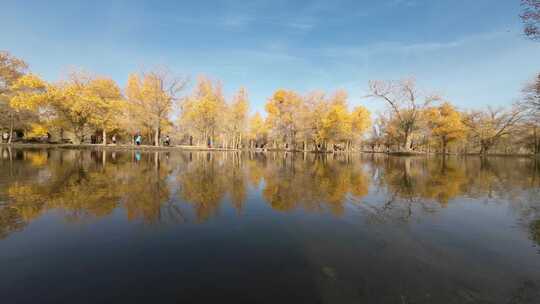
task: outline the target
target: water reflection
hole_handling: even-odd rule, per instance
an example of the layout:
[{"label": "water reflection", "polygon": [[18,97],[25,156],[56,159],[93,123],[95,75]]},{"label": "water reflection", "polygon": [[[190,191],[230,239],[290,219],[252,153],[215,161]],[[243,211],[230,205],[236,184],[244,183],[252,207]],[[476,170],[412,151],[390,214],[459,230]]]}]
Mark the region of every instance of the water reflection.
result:
[{"label": "water reflection", "polygon": [[[226,297],[245,299],[244,302],[373,303],[535,303],[540,289],[540,166],[535,160],[523,158],[461,158],[391,157],[384,155],[337,155],[218,152],[158,152],[51,149],[47,150],[21,150],[0,148],[0,274],[0,292],[16,302],[32,302],[30,290],[48,295],[43,302],[66,302],[70,289],[85,302],[110,302],[121,297],[136,303],[150,290],[159,302],[216,302]],[[80,285],[83,280],[90,280],[91,284]]]},{"label": "water reflection", "polygon": [[[229,152],[220,153],[198,152],[172,153],[129,151],[71,150],[15,150],[3,148],[0,152],[1,157],[0,168],[0,237],[5,238],[12,232],[22,230],[26,225],[46,212],[53,210],[63,213],[68,222],[108,216],[118,209],[124,210],[128,220],[139,220],[147,224],[170,222],[180,223],[188,221],[205,222],[218,215],[223,205],[234,208],[239,216],[243,213],[249,193],[260,196],[269,207],[278,212],[301,210],[308,212],[325,212],[338,216],[344,215],[348,207],[361,211],[369,218],[376,221],[393,220],[409,221],[418,211],[432,213],[448,206],[456,198],[474,198],[497,204],[501,199],[509,203],[522,220],[522,224],[530,229],[531,238],[538,242],[540,210],[540,168],[538,162],[528,159],[435,158],[403,158],[380,155],[331,155],[270,153],[266,154]],[[191,210],[194,218],[189,218],[186,206]]]}]

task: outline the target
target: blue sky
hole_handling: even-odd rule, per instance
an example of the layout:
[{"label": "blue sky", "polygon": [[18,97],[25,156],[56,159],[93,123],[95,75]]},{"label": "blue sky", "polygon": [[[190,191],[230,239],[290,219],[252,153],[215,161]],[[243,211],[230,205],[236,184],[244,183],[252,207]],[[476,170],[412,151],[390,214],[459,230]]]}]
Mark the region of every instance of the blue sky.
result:
[{"label": "blue sky", "polygon": [[508,105],[518,97],[521,85],[540,71],[540,43],[527,40],[521,33],[519,0],[464,0],[310,1],[260,0],[240,1],[19,1],[3,0],[0,12],[0,49],[7,50],[27,61],[34,72],[51,81],[58,79],[72,67],[80,67],[98,74],[110,75],[123,86],[129,73],[159,65],[166,65],[179,74],[191,75],[193,82],[200,73],[221,80],[228,96],[243,85],[249,90],[253,111],[262,110],[266,99],[278,88],[294,89],[303,93],[316,89],[331,90],[342,88],[349,90],[351,105],[363,104],[374,111],[382,108],[381,102],[363,99],[369,79],[397,79],[411,75],[416,77],[421,88],[439,93],[462,108],[477,108],[489,105]]}]

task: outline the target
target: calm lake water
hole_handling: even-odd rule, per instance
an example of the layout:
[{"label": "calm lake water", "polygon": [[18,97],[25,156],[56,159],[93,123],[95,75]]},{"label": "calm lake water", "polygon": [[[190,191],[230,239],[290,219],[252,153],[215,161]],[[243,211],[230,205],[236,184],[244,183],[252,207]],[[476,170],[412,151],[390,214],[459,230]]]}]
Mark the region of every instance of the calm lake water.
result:
[{"label": "calm lake water", "polygon": [[540,303],[540,163],[524,158],[462,158],[390,157],[383,155],[329,155],[269,153],[265,154],[225,152],[152,152],[51,149],[47,150],[0,149],[0,293],[2,303],[229,303]]}]

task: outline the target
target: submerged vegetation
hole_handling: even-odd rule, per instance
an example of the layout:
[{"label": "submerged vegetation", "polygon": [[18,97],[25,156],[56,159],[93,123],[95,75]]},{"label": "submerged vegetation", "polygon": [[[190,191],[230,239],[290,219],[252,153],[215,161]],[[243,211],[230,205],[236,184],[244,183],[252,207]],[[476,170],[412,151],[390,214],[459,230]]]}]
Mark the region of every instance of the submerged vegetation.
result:
[{"label": "submerged vegetation", "polygon": [[397,81],[370,81],[368,86],[369,94],[364,97],[379,100],[387,105],[387,110],[375,115],[362,105],[352,108],[346,91],[340,90],[330,94],[320,91],[311,92],[304,95],[291,90],[278,89],[267,99],[264,114],[256,113],[251,116],[249,96],[246,88],[240,88],[230,101],[225,98],[221,83],[206,77],[199,77],[190,94],[187,90],[189,81],[186,76],[178,76],[164,68],[129,75],[124,90],[111,78],[78,71],[70,73],[63,81],[50,83],[30,72],[26,63],[7,52],[0,52],[0,126],[4,142],[12,143],[16,136],[27,141],[63,143],[117,143],[132,144],[135,136],[140,135],[144,144],[158,146],[172,142],[176,145],[231,149],[274,149],[296,151],[360,151],[418,153],[473,153],[540,154],[539,114],[540,106],[540,74],[532,81],[525,85],[519,102],[507,108],[489,108],[482,110],[460,110],[445,98],[436,94],[428,94],[418,88],[414,78],[407,78]]}]

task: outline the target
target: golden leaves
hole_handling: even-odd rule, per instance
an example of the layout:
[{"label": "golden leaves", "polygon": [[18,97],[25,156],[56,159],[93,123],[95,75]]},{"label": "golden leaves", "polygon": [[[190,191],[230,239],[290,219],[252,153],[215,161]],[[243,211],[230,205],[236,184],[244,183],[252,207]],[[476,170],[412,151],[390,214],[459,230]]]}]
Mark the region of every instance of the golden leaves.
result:
[{"label": "golden leaves", "polygon": [[425,117],[433,135],[440,138],[444,147],[447,144],[463,138],[466,136],[466,126],[464,125],[461,113],[454,108],[450,103],[446,102],[439,106],[426,109],[424,113],[426,117]]},{"label": "golden leaves", "polygon": [[[182,104],[182,110],[180,118],[180,125],[193,131],[192,132],[202,137],[203,140],[206,140],[208,136],[214,136],[223,125],[227,108],[224,97],[222,95],[220,83],[214,83],[209,79],[204,77],[200,77],[196,86],[191,96],[187,97]],[[237,103],[237,113],[234,114],[238,116],[244,115],[243,111],[247,112],[247,102],[241,95]]]},{"label": "golden leaves", "polygon": [[321,92],[313,92],[304,97],[294,92],[285,90],[277,90],[265,106],[268,113],[267,123],[271,128],[274,138],[286,137],[294,141],[296,136],[299,135],[318,144],[349,142],[359,140],[371,124],[370,114],[368,110],[362,106],[356,107],[351,113],[347,101],[348,97],[346,92],[342,90],[338,91],[328,98]]},{"label": "golden leaves", "polygon": [[32,111],[36,111],[39,107],[44,105],[47,100],[47,97],[45,93],[47,89],[47,84],[37,76],[33,74],[28,74],[20,77],[15,82],[11,87],[12,92],[14,92],[13,96],[10,101],[10,106],[16,109],[19,109]]}]

